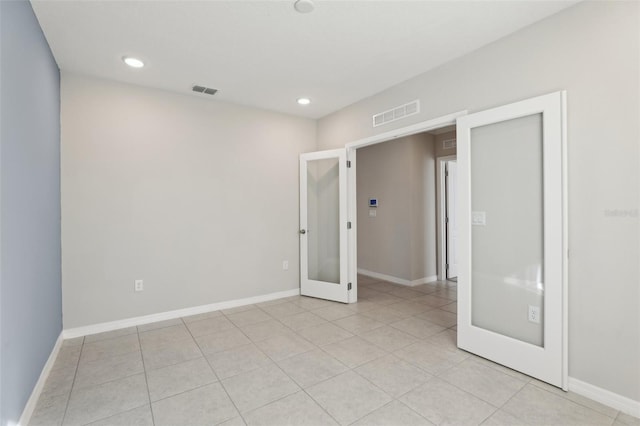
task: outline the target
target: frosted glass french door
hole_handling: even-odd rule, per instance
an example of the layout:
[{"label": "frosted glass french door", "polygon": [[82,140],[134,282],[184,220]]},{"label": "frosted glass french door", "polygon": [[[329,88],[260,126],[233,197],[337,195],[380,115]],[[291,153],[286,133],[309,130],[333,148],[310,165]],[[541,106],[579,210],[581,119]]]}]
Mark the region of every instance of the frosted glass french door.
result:
[{"label": "frosted glass french door", "polygon": [[566,230],[564,200],[565,195],[564,162],[564,93],[558,92],[462,117],[457,120],[458,158],[458,249],[458,344],[461,348],[559,387],[566,388]]},{"label": "frosted glass french door", "polygon": [[300,240],[301,294],[319,298],[347,303],[348,299],[347,212],[347,200],[346,149],[340,149],[303,154],[300,157]]}]

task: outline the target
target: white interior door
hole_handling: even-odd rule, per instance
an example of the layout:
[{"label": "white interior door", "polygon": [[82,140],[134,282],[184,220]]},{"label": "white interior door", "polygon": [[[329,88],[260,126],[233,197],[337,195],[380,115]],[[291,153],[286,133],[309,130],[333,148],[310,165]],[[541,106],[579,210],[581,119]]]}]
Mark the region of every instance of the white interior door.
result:
[{"label": "white interior door", "polygon": [[458,277],[457,256],[457,225],[456,209],[457,171],[456,161],[448,161],[446,164],[446,170],[445,174],[446,184],[446,234],[447,246],[446,279],[452,279]]},{"label": "white interior door", "polygon": [[301,154],[300,159],[300,243],[301,295],[348,303],[347,209],[347,196],[346,149]]},{"label": "white interior door", "polygon": [[462,117],[457,120],[458,158],[458,305],[458,344],[461,348],[557,386],[566,388],[566,249],[564,156],[564,92],[558,92]]}]

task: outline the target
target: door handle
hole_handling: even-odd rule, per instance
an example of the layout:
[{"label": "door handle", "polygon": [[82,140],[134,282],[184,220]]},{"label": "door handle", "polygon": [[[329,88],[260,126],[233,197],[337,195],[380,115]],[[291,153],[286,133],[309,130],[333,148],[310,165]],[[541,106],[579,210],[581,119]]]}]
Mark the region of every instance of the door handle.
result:
[{"label": "door handle", "polygon": [[300,232],[300,234],[306,234],[306,230],[304,229],[302,229],[298,232]]}]

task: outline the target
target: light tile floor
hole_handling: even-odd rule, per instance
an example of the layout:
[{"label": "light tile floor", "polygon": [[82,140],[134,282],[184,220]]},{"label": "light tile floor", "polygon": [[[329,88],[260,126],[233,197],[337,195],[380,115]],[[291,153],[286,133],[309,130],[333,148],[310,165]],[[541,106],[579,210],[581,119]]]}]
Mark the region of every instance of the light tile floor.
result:
[{"label": "light tile floor", "polygon": [[640,425],[640,420],[573,393],[566,393],[529,377],[457,349],[456,344],[456,283],[440,282],[409,288],[365,277],[359,277],[359,303],[347,305],[298,296],[265,303],[140,326],[65,341],[29,425],[176,426],[209,425],[428,425],[432,424],[489,425]]}]

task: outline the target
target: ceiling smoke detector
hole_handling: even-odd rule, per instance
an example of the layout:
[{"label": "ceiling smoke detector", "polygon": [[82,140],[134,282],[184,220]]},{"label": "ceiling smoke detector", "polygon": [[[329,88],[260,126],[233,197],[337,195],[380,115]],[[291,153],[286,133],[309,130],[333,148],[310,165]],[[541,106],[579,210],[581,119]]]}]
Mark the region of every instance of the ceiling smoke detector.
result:
[{"label": "ceiling smoke detector", "polygon": [[313,11],[315,6],[312,0],[296,0],[294,4],[294,7],[297,12],[305,14]]}]

